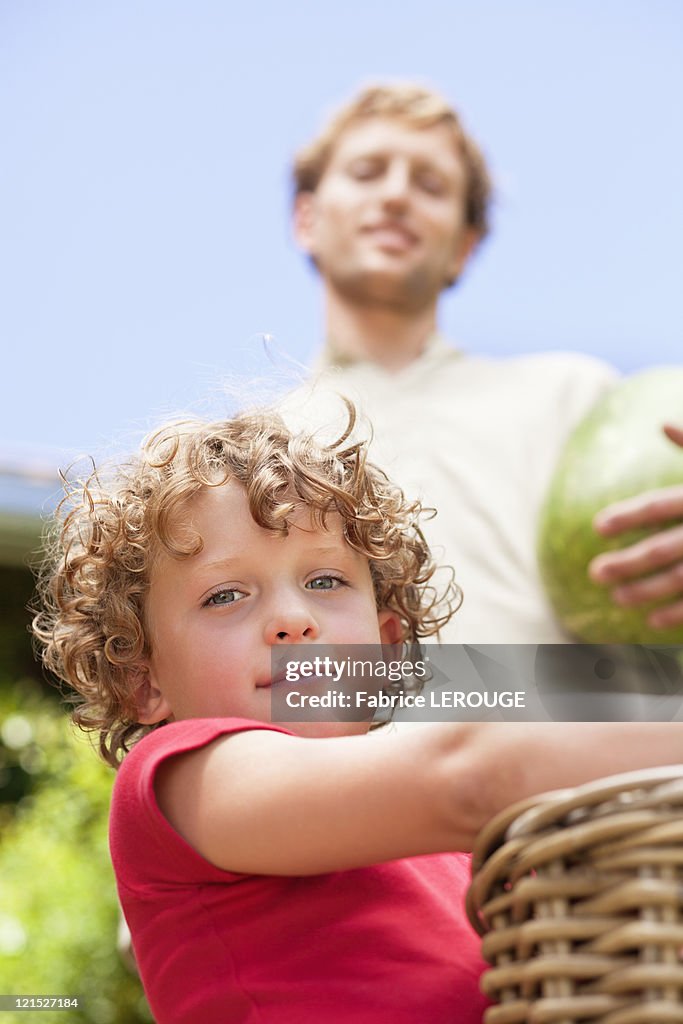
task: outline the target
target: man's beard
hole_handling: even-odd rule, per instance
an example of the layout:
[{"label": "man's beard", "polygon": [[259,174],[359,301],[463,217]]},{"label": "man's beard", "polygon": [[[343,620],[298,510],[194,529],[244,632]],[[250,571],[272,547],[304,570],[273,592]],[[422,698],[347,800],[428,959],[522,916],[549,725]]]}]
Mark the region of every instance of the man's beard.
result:
[{"label": "man's beard", "polygon": [[324,273],[333,289],[350,304],[368,309],[383,310],[405,315],[416,314],[434,305],[442,289],[451,283],[443,280],[443,275],[432,268],[423,266],[402,274],[390,274],[379,271],[355,269],[345,272],[335,268]]}]

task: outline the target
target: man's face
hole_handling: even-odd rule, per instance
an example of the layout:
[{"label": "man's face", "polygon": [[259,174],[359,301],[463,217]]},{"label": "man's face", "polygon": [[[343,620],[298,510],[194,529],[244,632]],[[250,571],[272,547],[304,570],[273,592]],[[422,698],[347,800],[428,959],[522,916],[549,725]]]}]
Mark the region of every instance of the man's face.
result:
[{"label": "man's face", "polygon": [[440,291],[457,277],[477,239],[464,222],[465,170],[451,132],[445,124],[417,130],[395,119],[376,117],[351,126],[340,138],[315,193],[302,194],[297,201],[296,230],[298,241],[313,258],[327,283],[348,300],[367,306],[386,306],[405,311],[419,310],[435,302]]},{"label": "man's face", "polygon": [[[181,560],[161,552],[152,570],[146,613],[152,651],[148,664],[148,702],[141,701],[142,722],[220,716],[270,721],[273,648],[292,644],[323,645],[393,643],[399,628],[395,614],[377,611],[368,561],[345,541],[340,524],[331,516],[328,530],[319,529],[306,512],[295,515],[287,537],[260,527],[252,519],[245,490],[233,482],[203,490],[188,503],[184,514],[204,542],[201,552]],[[367,722],[288,724],[289,729],[313,735],[337,735],[367,730]]]}]

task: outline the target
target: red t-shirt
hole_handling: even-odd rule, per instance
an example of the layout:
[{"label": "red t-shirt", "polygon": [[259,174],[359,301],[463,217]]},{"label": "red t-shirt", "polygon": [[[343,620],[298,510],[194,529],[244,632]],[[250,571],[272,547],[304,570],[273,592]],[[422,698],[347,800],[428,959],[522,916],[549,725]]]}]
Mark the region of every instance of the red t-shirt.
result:
[{"label": "red t-shirt", "polygon": [[271,725],[236,719],[195,719],[167,725],[145,737],[124,760],[115,785],[110,824],[110,844],[119,891],[145,989],[157,1024],[476,1024],[480,1024],[486,1003],[477,986],[482,967],[478,940],[463,914],[464,895],[469,881],[469,857],[464,854],[438,854],[403,859],[359,869],[302,877],[235,874],[213,866],[178,835],[158,808],[153,788],[154,772],[165,758],[204,746],[222,735]]}]

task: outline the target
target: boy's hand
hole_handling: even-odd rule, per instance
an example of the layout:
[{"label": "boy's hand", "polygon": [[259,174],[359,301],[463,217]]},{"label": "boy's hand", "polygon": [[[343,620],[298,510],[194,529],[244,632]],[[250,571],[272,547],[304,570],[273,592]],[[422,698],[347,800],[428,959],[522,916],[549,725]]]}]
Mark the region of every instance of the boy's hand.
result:
[{"label": "boy's hand", "polygon": [[[683,525],[675,525],[661,530],[642,540],[620,550],[599,555],[591,561],[588,569],[590,577],[594,582],[613,587],[612,594],[615,603],[625,606],[636,606],[644,603],[670,598],[668,602],[650,613],[646,621],[652,628],[667,628],[683,624]],[[681,484],[647,492],[613,504],[600,511],[594,521],[594,528],[603,536],[612,537],[632,528],[661,525],[683,517],[683,482]],[[683,449],[683,428],[667,424],[663,428],[665,435]]]}]

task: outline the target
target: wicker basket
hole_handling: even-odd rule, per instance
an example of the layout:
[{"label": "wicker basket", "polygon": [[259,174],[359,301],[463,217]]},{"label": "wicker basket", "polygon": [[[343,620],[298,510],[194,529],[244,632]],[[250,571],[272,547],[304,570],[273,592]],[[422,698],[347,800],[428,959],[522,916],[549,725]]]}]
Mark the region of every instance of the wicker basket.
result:
[{"label": "wicker basket", "polygon": [[480,834],[473,856],[473,880],[468,896],[468,915],[483,938],[483,956],[494,966],[483,975],[483,991],[498,1004],[485,1011],[485,1024],[657,1024],[683,1021],[683,766],[679,765],[610,777],[575,789],[551,793],[520,803],[497,816]]}]

